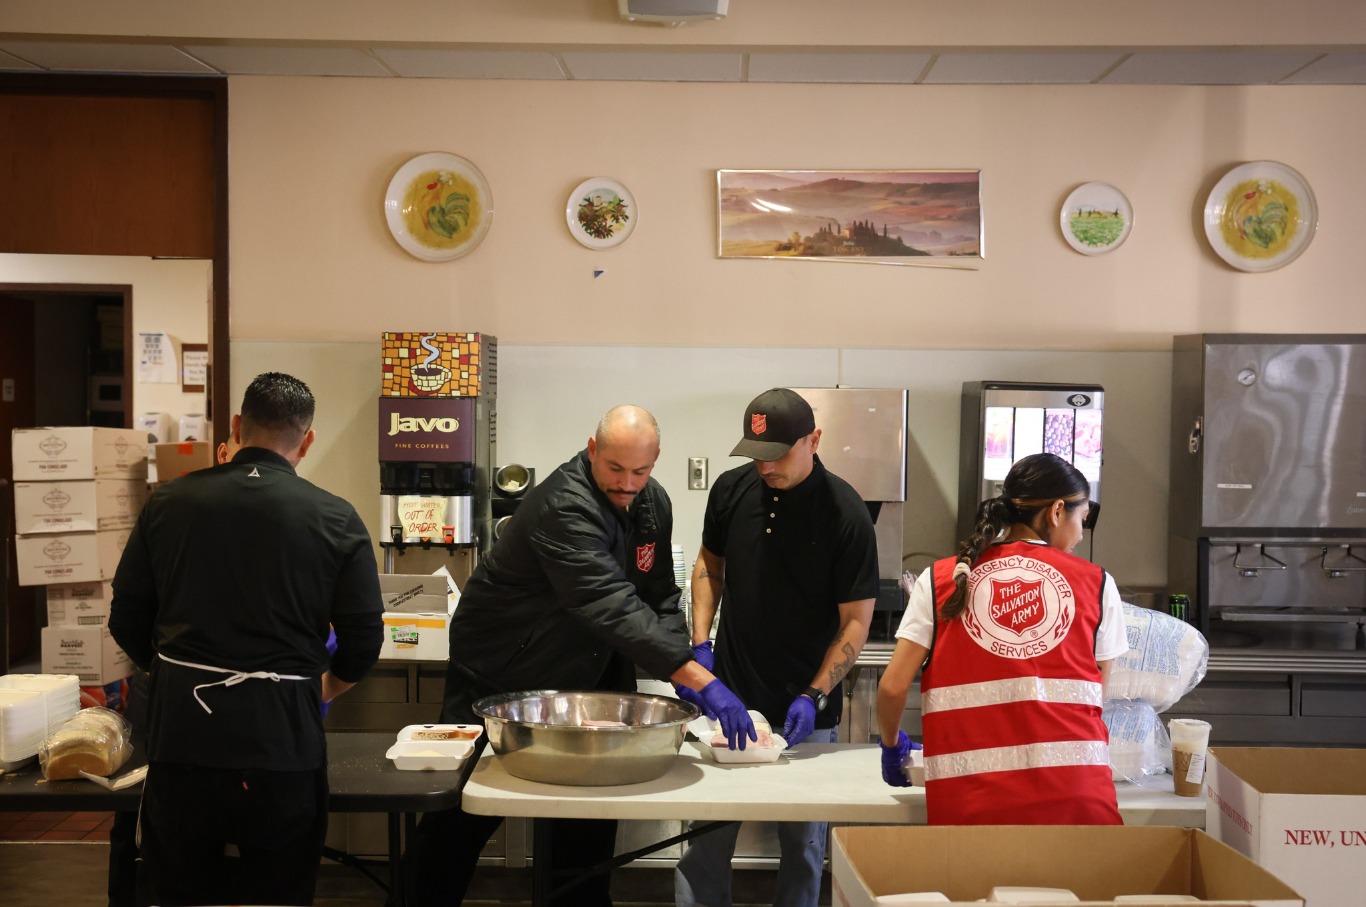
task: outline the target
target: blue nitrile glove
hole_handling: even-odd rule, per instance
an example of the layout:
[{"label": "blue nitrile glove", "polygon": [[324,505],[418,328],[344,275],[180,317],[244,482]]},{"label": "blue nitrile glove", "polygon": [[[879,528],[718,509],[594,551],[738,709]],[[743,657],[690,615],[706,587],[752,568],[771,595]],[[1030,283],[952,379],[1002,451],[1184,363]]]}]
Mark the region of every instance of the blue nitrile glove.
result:
[{"label": "blue nitrile glove", "polygon": [[736,695],[718,679],[710,682],[699,692],[709,711],[709,717],[714,716],[719,722],[730,749],[745,750],[748,741],[757,741],[757,734],[753,722],[745,706]]},{"label": "blue nitrile glove", "polygon": [[712,642],[708,640],[701,643],[693,644],[692,649],[694,659],[704,668],[710,672],[715,672],[715,659]]},{"label": "blue nitrile glove", "polygon": [[695,691],[688,687],[681,685],[675,685],[675,691],[679,699],[695,706],[707,717],[711,719],[715,719],[716,715],[710,711],[706,703],[699,692]]},{"label": "blue nitrile glove", "polygon": [[799,695],[794,700],[787,711],[783,734],[789,748],[795,746],[808,737],[814,731],[816,715],[816,704],[809,696]]},{"label": "blue nitrile glove", "polygon": [[[335,630],[330,628],[328,637],[325,643],[326,649],[330,656],[335,654],[337,647],[337,640]],[[327,701],[320,701],[320,710],[321,716],[325,718],[328,712],[331,703]]]},{"label": "blue nitrile glove", "polygon": [[911,749],[911,742],[904,731],[899,731],[896,743],[890,747],[881,745],[881,768],[883,781],[891,786],[900,787],[909,787],[913,784],[903,771],[903,764],[908,757]]}]

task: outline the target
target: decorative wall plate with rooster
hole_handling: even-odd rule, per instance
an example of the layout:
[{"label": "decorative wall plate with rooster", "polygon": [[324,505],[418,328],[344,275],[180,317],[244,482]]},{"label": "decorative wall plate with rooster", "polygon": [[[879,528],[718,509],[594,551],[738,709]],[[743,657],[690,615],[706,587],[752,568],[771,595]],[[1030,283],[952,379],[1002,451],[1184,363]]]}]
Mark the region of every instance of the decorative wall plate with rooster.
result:
[{"label": "decorative wall plate with rooster", "polygon": [[1272,161],[1254,161],[1234,167],[1218,181],[1210,193],[1204,209],[1205,233],[1214,250],[1225,262],[1240,270],[1254,272],[1274,270],[1291,263],[1308,247],[1316,229],[1318,214],[1316,199],[1307,181],[1294,168]]},{"label": "decorative wall plate with rooster", "polygon": [[442,152],[429,152],[413,158],[401,166],[390,181],[385,198],[384,209],[390,231],[400,246],[414,257],[428,261],[448,261],[469,253],[481,242],[490,227],[493,215],[492,191],[480,170],[464,157]]}]

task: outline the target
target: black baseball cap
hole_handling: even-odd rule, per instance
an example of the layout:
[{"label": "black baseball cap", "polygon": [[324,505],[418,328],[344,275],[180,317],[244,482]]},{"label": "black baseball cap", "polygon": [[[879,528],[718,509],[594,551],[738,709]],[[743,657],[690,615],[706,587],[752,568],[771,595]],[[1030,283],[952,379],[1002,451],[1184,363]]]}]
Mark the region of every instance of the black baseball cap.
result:
[{"label": "black baseball cap", "polygon": [[759,395],[747,406],[743,427],[744,437],[731,452],[731,456],[743,456],[762,461],[772,461],[782,458],[798,440],[812,433],[816,429],[812,407],[798,393],[786,388],[773,388]]}]

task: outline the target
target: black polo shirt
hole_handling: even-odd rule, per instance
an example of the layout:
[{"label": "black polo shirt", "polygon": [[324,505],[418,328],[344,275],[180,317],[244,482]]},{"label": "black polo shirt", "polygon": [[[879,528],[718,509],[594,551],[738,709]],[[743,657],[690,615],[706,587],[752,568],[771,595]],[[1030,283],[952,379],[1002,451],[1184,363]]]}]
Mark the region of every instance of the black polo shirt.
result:
[{"label": "black polo shirt", "polygon": [[[848,483],[828,472],[816,457],[812,473],[794,489],[778,490],[765,486],[753,462],[725,472],[716,480],[708,499],[702,538],[705,549],[726,559],[716,647],[717,675],[751,708],[761,712],[780,731],[795,693],[809,687],[839,626],[838,604],[877,597],[878,588],[877,551],[873,525],[866,505]],[[816,717],[818,729],[837,725],[842,707],[841,688],[832,689],[827,708]]]}]

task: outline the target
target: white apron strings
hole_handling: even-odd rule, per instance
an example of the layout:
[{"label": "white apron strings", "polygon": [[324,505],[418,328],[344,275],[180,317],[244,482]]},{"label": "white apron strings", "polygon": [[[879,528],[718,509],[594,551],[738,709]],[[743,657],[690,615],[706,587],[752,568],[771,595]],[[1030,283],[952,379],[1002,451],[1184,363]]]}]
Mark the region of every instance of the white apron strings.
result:
[{"label": "white apron strings", "polygon": [[196,685],[193,689],[193,696],[206,713],[212,714],[212,710],[200,696],[200,690],[219,685],[229,687],[251,679],[270,680],[277,683],[283,680],[296,681],[307,681],[313,679],[307,676],[280,674],[267,671],[255,671],[249,672],[182,661],[157,653],[160,659],[169,663],[210,672],[230,675],[223,680]]}]

